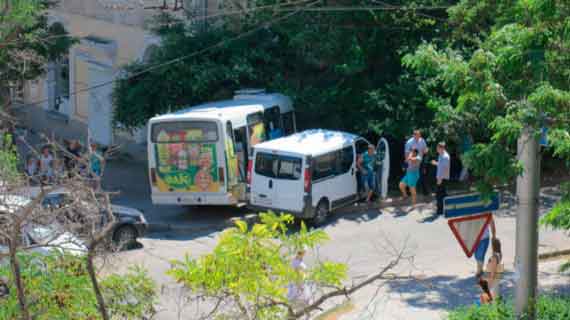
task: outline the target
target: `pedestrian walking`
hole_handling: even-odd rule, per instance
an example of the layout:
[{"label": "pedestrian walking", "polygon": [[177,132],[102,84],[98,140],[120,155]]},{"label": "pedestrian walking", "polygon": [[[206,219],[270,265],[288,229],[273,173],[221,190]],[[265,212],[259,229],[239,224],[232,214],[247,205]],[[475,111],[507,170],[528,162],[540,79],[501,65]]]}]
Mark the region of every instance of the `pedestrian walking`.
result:
[{"label": "pedestrian walking", "polygon": [[417,183],[421,186],[421,190],[424,196],[430,195],[429,194],[430,189],[428,185],[427,172],[428,172],[426,164],[424,160],[427,159],[427,155],[429,150],[426,142],[422,135],[420,130],[417,129],[413,131],[413,136],[409,139],[407,141],[405,145],[404,163],[407,165],[407,160],[411,151],[414,149],[418,150],[419,154],[422,159],[422,162],[420,162],[419,171],[420,175]]},{"label": "pedestrian walking", "polygon": [[481,290],[482,291],[479,298],[479,303],[480,305],[489,304],[493,302],[494,298],[490,290],[489,289],[489,285],[488,281],[482,278],[479,278],[478,283]]},{"label": "pedestrian walking", "polygon": [[487,226],[474,254],[475,259],[477,263],[477,270],[476,277],[480,277],[483,273],[483,269],[486,253],[490,242],[490,238],[492,239],[496,239],[496,227],[493,217],[490,222]]},{"label": "pedestrian walking", "polygon": [[500,295],[500,284],[501,272],[503,272],[501,243],[498,238],[494,237],[491,241],[492,254],[488,261],[487,266],[487,274],[488,272],[487,280],[489,283],[490,289],[493,296],[496,300]]},{"label": "pedestrian walking", "polygon": [[305,283],[305,274],[307,267],[303,260],[306,253],[306,251],[304,248],[300,248],[297,252],[295,256],[292,260],[291,265],[295,273],[295,279],[289,284],[287,297],[290,302],[297,305],[307,305],[310,299],[310,295],[307,287]]},{"label": "pedestrian walking", "polygon": [[450,177],[450,157],[446,150],[446,146],[445,142],[440,142],[437,146],[437,151],[439,155],[438,160],[433,160],[432,164],[437,167],[436,174],[436,180],[437,186],[436,193],[437,215],[443,215],[443,201],[447,194],[447,183]]},{"label": "pedestrian walking", "polygon": [[416,189],[416,185],[419,179],[420,175],[420,166],[422,159],[417,149],[412,149],[407,159],[407,164],[406,173],[404,177],[401,181],[399,185],[400,190],[404,201],[408,196],[405,188],[409,188],[412,200],[412,205],[415,206],[417,202]]},{"label": "pedestrian walking", "polygon": [[358,168],[361,173],[363,186],[368,188],[367,196],[366,199],[367,203],[370,203],[374,194],[375,186],[375,180],[374,165],[376,158],[376,154],[375,147],[371,143],[368,147],[367,151],[362,154],[357,164]]}]

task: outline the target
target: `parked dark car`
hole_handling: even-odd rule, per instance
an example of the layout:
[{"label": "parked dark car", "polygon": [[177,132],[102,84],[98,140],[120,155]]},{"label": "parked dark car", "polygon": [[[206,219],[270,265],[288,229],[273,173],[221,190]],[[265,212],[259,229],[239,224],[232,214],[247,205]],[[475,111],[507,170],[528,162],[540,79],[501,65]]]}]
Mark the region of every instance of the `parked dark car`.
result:
[{"label": "parked dark car", "polygon": [[[148,228],[148,224],[145,218],[142,210],[124,206],[116,205],[111,205],[112,212],[117,222],[110,234],[110,242],[119,246],[129,246],[135,244],[138,238],[142,237],[146,232]],[[47,207],[58,208],[66,205],[68,194],[63,190],[50,193],[43,199],[43,205]],[[108,215],[102,214],[103,219]],[[102,225],[105,224],[105,221],[101,221]]]}]

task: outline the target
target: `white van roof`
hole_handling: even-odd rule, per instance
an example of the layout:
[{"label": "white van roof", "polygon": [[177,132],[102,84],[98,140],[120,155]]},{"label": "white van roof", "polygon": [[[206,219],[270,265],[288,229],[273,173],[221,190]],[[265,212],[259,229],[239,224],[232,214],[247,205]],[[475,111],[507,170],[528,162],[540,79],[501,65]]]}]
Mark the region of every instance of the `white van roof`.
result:
[{"label": "white van roof", "polygon": [[261,143],[255,146],[255,150],[274,151],[282,151],[305,155],[318,156],[344,147],[354,142],[359,136],[349,133],[338,131],[319,129],[314,129],[301,132],[285,137],[276,139]]},{"label": "white van roof", "polygon": [[210,119],[231,120],[235,128],[242,125],[243,112],[250,113],[264,110],[278,105],[283,113],[293,110],[291,99],[284,95],[277,93],[247,94],[240,93],[232,99],[210,102],[186,108],[166,114],[156,116],[150,119],[148,122],[190,119],[198,118],[201,119]]}]

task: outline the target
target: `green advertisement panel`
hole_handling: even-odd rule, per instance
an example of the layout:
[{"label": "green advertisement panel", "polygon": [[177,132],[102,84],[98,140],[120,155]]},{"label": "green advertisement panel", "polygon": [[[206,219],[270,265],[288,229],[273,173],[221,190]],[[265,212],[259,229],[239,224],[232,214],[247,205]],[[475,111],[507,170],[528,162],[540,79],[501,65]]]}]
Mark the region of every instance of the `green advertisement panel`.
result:
[{"label": "green advertisement panel", "polygon": [[157,163],[157,187],[162,192],[219,192],[221,189],[218,173],[217,147],[215,143],[197,143],[184,142],[180,143],[156,143],[155,148]]}]

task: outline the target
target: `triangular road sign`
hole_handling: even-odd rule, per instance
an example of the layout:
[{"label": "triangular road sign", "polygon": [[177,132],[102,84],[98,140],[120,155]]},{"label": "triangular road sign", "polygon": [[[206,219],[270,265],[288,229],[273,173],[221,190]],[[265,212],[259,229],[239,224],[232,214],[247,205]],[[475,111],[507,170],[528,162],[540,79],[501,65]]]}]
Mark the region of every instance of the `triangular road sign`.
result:
[{"label": "triangular road sign", "polygon": [[484,214],[467,216],[448,220],[448,223],[454,235],[467,257],[471,257],[476,250],[479,243],[486,229],[491,221],[492,217],[492,213],[486,213]]}]

